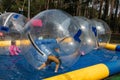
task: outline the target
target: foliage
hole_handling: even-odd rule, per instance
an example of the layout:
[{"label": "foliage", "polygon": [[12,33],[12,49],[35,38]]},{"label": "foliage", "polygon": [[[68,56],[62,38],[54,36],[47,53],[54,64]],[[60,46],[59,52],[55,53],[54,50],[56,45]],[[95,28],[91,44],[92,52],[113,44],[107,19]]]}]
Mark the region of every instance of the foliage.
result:
[{"label": "foliage", "polygon": [[[20,8],[23,9],[23,15],[28,16],[28,1],[32,2],[31,3],[30,10],[30,14],[31,18],[35,15],[44,10],[49,9],[60,9],[64,10],[74,16],[84,16],[90,19],[91,18],[98,18],[104,20],[110,27],[113,33],[120,33],[120,12],[118,16],[117,12],[118,14],[119,4],[117,3],[120,3],[119,0],[1,0],[0,3],[0,12],[4,12],[7,11],[21,13]],[[109,11],[108,7],[111,7],[110,11]],[[115,11],[115,13],[113,13],[113,8]],[[109,12],[109,16],[108,14]]]}]

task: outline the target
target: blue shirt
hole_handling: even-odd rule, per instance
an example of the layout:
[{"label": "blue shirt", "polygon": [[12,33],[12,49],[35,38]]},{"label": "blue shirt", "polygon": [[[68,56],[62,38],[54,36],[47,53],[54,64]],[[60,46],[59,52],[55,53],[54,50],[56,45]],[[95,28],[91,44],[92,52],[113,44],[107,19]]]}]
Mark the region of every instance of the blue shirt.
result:
[{"label": "blue shirt", "polygon": [[44,39],[40,40],[36,40],[35,42],[36,44],[40,49],[41,50],[47,55],[53,54],[51,55],[60,56],[57,54],[59,53],[54,50],[57,48],[59,48],[59,44],[57,43],[56,39]]}]

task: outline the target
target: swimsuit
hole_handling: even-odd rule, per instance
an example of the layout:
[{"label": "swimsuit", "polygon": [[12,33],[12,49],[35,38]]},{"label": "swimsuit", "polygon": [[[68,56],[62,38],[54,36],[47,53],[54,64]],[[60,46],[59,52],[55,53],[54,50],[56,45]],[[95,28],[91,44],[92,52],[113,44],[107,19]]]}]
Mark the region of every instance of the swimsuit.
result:
[{"label": "swimsuit", "polygon": [[20,51],[21,52],[19,48],[15,45],[11,45],[9,48],[9,51],[10,55],[13,55],[11,56],[15,55],[19,55]]}]

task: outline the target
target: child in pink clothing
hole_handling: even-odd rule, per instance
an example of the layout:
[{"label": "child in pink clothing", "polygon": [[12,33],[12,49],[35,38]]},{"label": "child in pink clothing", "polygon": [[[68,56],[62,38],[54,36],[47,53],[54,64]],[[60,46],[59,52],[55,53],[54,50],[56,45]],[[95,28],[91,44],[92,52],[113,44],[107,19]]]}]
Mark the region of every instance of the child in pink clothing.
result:
[{"label": "child in pink clothing", "polygon": [[18,55],[20,55],[18,54],[22,51],[16,46],[16,42],[15,41],[11,41],[11,46],[9,48],[9,52],[11,56]]}]

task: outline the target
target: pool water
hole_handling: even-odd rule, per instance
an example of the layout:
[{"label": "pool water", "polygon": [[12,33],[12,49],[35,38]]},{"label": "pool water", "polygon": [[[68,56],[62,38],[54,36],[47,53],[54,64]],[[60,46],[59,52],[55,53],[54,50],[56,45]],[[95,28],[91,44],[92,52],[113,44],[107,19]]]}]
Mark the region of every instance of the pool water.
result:
[{"label": "pool water", "polygon": [[[88,54],[84,56],[81,56],[74,65],[71,66],[67,69],[59,69],[58,73],[54,73],[54,68],[50,66],[42,70],[37,70],[32,66],[31,66],[23,55],[15,56],[4,55],[0,55],[0,80],[41,80],[48,77],[54,76],[59,74],[63,74],[63,73],[71,71],[82,68],[93,65],[99,63],[104,63],[110,61],[114,61],[120,59],[120,52],[112,51],[104,49],[97,49],[92,51]],[[109,78],[105,79],[108,80],[108,79]]]}]

